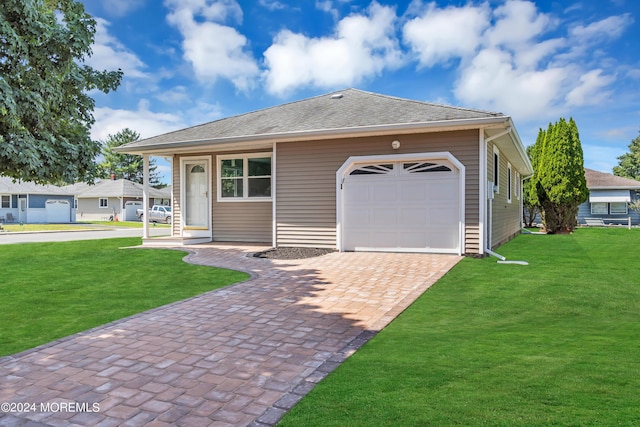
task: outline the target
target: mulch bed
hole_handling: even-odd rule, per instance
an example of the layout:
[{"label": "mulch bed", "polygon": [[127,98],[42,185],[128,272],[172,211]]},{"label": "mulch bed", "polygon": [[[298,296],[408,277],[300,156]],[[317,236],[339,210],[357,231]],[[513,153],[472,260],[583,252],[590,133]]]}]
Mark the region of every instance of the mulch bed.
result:
[{"label": "mulch bed", "polygon": [[289,260],[298,259],[310,258],[325,255],[329,253],[335,252],[335,250],[331,249],[310,248],[296,247],[279,247],[256,253],[252,256],[260,258]]}]

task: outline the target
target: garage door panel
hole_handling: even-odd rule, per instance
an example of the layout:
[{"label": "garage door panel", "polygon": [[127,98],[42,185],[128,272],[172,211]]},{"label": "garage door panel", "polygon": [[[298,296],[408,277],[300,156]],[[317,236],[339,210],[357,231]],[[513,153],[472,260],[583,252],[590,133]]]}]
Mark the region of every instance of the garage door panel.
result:
[{"label": "garage door panel", "polygon": [[399,242],[398,247],[407,248],[424,248],[428,247],[428,233],[424,232],[409,231],[405,232],[399,232],[398,235]]},{"label": "garage door panel", "polygon": [[398,247],[398,238],[397,233],[388,231],[380,231],[376,233],[370,233],[368,238],[369,242],[368,247]]},{"label": "garage door panel", "polygon": [[427,208],[400,208],[399,210],[400,224],[409,224],[413,226],[421,226],[425,227],[428,226],[428,212]]},{"label": "garage door panel", "polygon": [[345,222],[355,229],[360,228],[367,227],[367,228],[371,226],[370,215],[371,214],[370,210],[365,208],[359,207],[352,207],[354,208],[345,210]]},{"label": "garage door panel", "polygon": [[429,233],[428,244],[430,247],[437,248],[451,248],[457,246],[457,233],[456,235],[443,231],[437,231]]},{"label": "garage door panel", "polygon": [[371,199],[377,202],[396,202],[398,199],[398,187],[396,183],[380,183],[373,185],[371,189],[373,197]]},{"label": "garage door panel", "polygon": [[353,186],[352,190],[345,193],[344,200],[346,204],[365,202],[369,200],[370,196],[369,191],[370,185],[366,183],[358,183],[357,182],[349,184]]},{"label": "garage door panel", "polygon": [[424,183],[412,181],[401,183],[400,188],[400,196],[401,200],[408,202],[423,202],[428,200],[428,191]]},{"label": "garage door panel", "polygon": [[398,216],[397,209],[393,207],[390,208],[376,209],[372,211],[372,220],[371,225],[378,227],[388,227],[395,228],[398,223]]}]

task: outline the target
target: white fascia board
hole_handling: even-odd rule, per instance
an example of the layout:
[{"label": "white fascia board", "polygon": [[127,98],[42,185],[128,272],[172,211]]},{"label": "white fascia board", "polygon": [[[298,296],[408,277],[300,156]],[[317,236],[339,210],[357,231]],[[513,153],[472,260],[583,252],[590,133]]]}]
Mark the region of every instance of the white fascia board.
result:
[{"label": "white fascia board", "polygon": [[363,137],[377,135],[410,134],[415,133],[475,129],[489,127],[507,122],[511,124],[511,119],[507,116],[425,122],[416,123],[375,125],[369,126],[332,129],[326,129],[243,136],[215,139],[205,139],[177,142],[166,142],[146,146],[116,147],[116,151],[124,153],[141,155],[146,154],[162,155],[172,153],[188,152],[194,153],[200,150],[210,150],[213,146],[221,148],[228,146],[238,149],[248,149],[268,147],[275,142],[323,140],[329,138],[340,138]]}]

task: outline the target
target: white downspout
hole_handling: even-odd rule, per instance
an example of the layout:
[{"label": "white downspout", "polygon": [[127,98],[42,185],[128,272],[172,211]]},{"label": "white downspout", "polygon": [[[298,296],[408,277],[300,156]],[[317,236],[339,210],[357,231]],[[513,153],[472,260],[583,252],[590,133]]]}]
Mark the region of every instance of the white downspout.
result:
[{"label": "white downspout", "polygon": [[487,187],[483,184],[487,182],[487,145],[484,138],[484,129],[480,129],[479,132],[479,194],[479,254],[482,255],[485,253],[484,249],[487,245],[486,241],[487,231]]},{"label": "white downspout", "polygon": [[277,247],[277,208],[276,185],[276,167],[277,163],[276,146],[276,142],[273,142],[272,152],[271,177],[271,186],[272,208],[272,245],[274,248]]}]

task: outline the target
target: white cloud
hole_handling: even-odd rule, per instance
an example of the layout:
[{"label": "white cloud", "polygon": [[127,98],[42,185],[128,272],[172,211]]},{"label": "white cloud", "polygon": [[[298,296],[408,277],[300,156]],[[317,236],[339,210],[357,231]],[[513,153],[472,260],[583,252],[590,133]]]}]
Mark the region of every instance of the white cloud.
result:
[{"label": "white cloud", "polygon": [[602,70],[596,69],[588,72],[582,75],[579,80],[579,84],[572,89],[566,97],[567,105],[571,106],[592,105],[597,105],[605,101],[610,96],[610,91],[602,90],[615,81],[615,76],[602,76]]},{"label": "white cloud", "polygon": [[129,50],[120,42],[116,38],[109,34],[108,28],[111,23],[101,18],[95,18],[97,24],[94,43],[92,46],[92,57],[86,58],[85,62],[92,67],[98,70],[113,70],[122,69],[126,77],[142,78],[149,77],[148,74],[142,71],[146,66],[138,57],[137,55]]},{"label": "white cloud", "polygon": [[164,4],[172,10],[167,17],[168,22],[179,30],[183,37],[182,47],[184,59],[191,63],[196,76],[201,83],[212,84],[219,78],[230,80],[239,90],[247,90],[253,86],[253,82],[259,73],[258,65],[247,48],[249,40],[234,28],[221,24],[227,21],[242,22],[242,11],[238,3],[233,0],[212,1],[208,0],[166,0]]},{"label": "white cloud", "polygon": [[528,46],[548,28],[553,24],[549,16],[538,11],[535,3],[527,1],[512,0],[497,8],[493,12],[495,23],[486,33],[488,44],[492,46],[504,46],[516,48]]},{"label": "white cloud", "polygon": [[374,0],[364,14],[356,14],[346,17],[339,21],[334,34],[329,37],[312,38],[286,30],[279,32],[274,39],[273,43],[264,53],[267,69],[264,73],[268,92],[273,94],[282,95],[299,87],[312,86],[324,88],[353,85],[369,77],[377,75],[385,69],[399,68],[404,60],[395,35],[395,25],[396,16],[393,8],[382,6]]},{"label": "white cloud", "polygon": [[284,4],[279,1],[275,0],[260,0],[259,3],[262,6],[272,11],[285,9],[286,7]]},{"label": "white cloud", "polygon": [[629,14],[623,14],[625,15],[612,16],[587,25],[579,25],[571,29],[570,35],[583,42],[594,40],[599,40],[603,38],[618,38],[624,31],[627,27],[631,25],[634,21],[633,17]]},{"label": "white cloud", "polygon": [[481,51],[463,70],[454,90],[455,95],[467,105],[502,112],[523,119],[529,119],[539,115],[550,116],[556,114],[558,92],[566,82],[568,70],[560,68],[548,68],[540,70],[529,70],[517,68],[513,62],[511,54],[505,51],[493,48]]},{"label": "white cloud", "polygon": [[188,126],[179,115],[166,113],[155,113],[149,110],[149,102],[145,100],[141,100],[138,105],[138,110],[134,110],[114,109],[106,107],[102,107],[94,109],[94,115],[96,122],[91,130],[91,136],[93,140],[105,140],[110,134],[112,135],[125,128],[129,128],[139,133],[142,138],[146,138],[186,127]]},{"label": "white cloud", "polygon": [[435,3],[431,3],[421,15],[410,20],[404,25],[403,32],[404,40],[408,42],[413,52],[417,55],[420,65],[429,67],[439,63],[445,63],[454,58],[461,58],[474,53],[479,45],[482,33],[487,28],[489,20],[489,10],[487,5],[458,7],[449,7],[442,9],[437,9]]},{"label": "white cloud", "polygon": [[415,0],[406,12],[410,16],[403,28],[404,41],[409,44],[421,67],[446,66],[458,60],[457,76],[454,93],[458,100],[472,107],[501,111],[521,119],[532,119],[538,117],[549,117],[566,112],[569,108],[596,104],[606,101],[610,94],[608,88],[615,82],[615,72],[604,71],[616,67],[602,49],[596,54],[597,43],[618,37],[633,20],[629,15],[612,16],[590,24],[576,25],[563,36],[548,37],[562,24],[558,18],[541,12],[533,1],[509,0],[492,10],[488,2],[480,5],[469,3],[464,6],[439,8],[434,2],[424,6],[420,0]]}]

